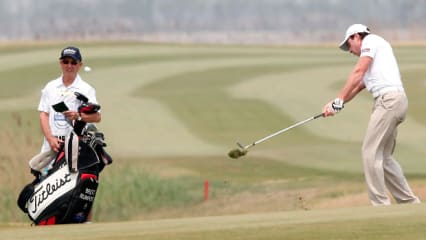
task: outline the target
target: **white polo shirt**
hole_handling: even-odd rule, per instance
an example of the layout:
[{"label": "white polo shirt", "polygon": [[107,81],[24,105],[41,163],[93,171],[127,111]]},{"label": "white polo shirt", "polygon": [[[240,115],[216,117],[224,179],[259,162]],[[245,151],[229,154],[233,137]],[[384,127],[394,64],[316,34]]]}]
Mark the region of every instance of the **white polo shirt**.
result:
[{"label": "white polo shirt", "polygon": [[[74,94],[74,92],[79,92],[86,96],[90,100],[88,101],[97,104],[96,93],[95,89],[87,83],[81,79],[81,78],[78,74],[73,83],[69,86],[65,86],[62,80],[62,76],[56,79],[51,81],[42,89],[40,102],[38,107],[38,111],[45,112],[49,114],[49,121],[51,132],[53,136],[65,136],[72,130],[72,126],[68,123],[64,115],[55,111],[52,106],[53,105],[62,101],[66,104],[69,110],[77,111],[81,103]],[[50,146],[45,138],[43,143],[42,151],[50,150]]]},{"label": "white polo shirt", "polygon": [[381,92],[388,91],[392,89],[396,89],[399,91],[404,91],[399,70],[396,59],[391,46],[386,40],[379,36],[374,34],[369,34],[363,39],[361,47],[361,52],[360,57],[365,56],[370,56],[373,60],[369,68],[364,76],[363,80],[367,90],[372,93],[374,97],[379,96]]}]

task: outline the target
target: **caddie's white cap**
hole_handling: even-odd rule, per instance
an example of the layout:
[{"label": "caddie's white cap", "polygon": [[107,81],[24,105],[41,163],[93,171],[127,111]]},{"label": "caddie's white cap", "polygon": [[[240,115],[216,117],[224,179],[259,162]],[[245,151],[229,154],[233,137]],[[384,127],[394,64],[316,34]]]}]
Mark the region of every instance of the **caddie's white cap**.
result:
[{"label": "caddie's white cap", "polygon": [[370,31],[367,26],[366,26],[362,24],[353,24],[347,29],[344,40],[340,43],[339,47],[344,51],[348,51],[349,49],[348,45],[347,44],[347,40],[353,35],[357,33],[370,33]]}]

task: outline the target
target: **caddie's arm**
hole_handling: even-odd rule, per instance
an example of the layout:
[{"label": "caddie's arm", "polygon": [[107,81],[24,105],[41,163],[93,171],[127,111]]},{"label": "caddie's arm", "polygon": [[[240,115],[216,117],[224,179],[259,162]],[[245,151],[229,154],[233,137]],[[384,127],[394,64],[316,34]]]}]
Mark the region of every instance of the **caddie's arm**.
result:
[{"label": "caddie's arm", "polygon": [[40,123],[42,131],[46,139],[50,146],[53,151],[58,152],[60,147],[61,140],[56,137],[52,135],[49,123],[49,113],[41,111],[40,114]]},{"label": "caddie's arm", "polygon": [[100,112],[92,113],[79,113],[75,111],[73,111],[67,110],[69,111],[65,111],[62,113],[66,116],[65,117],[71,120],[80,120],[89,123],[97,123],[101,121],[101,116]]},{"label": "caddie's arm", "polygon": [[80,113],[81,120],[88,123],[99,123],[101,120],[101,113],[99,112],[94,113],[88,114],[84,113]]}]

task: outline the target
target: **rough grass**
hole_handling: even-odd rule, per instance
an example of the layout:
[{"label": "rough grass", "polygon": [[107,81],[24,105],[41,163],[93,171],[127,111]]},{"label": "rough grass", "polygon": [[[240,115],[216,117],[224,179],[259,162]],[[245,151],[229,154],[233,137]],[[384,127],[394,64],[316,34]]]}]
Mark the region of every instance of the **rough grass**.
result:
[{"label": "rough grass", "polygon": [[0,122],[0,127],[3,131],[0,131],[0,146],[2,146],[0,153],[0,193],[2,196],[0,199],[0,206],[1,212],[0,217],[0,221],[16,221],[24,219],[22,215],[18,213],[16,202],[18,194],[24,185],[31,181],[32,179],[29,172],[28,161],[40,147],[40,139],[36,139],[35,135],[37,127],[34,126],[35,123],[31,121],[30,112],[14,112],[10,114],[0,114],[1,121]]}]

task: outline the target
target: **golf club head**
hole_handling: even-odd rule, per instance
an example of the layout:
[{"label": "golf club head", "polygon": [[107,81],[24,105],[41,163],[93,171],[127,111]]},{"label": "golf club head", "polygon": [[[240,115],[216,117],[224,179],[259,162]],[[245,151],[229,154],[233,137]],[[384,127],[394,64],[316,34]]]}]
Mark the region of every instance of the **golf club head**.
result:
[{"label": "golf club head", "polygon": [[229,152],[228,155],[231,158],[236,159],[247,154],[247,150],[243,150],[236,148],[238,149],[234,149]]},{"label": "golf club head", "polygon": [[75,95],[77,99],[85,103],[88,103],[89,99],[84,95],[83,94],[78,92],[74,92]]},{"label": "golf club head", "polygon": [[239,142],[235,143],[237,144],[237,146],[244,150],[246,149],[243,144],[242,144]]}]

